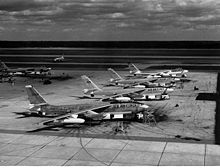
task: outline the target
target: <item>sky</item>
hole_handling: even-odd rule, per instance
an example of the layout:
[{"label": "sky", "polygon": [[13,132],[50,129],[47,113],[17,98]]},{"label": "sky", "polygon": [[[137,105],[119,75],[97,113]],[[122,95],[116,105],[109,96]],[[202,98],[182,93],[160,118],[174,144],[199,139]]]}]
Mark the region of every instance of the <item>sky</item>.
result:
[{"label": "sky", "polygon": [[138,41],[161,40],[220,40],[220,0],[0,0],[0,40],[48,40],[97,41]]}]

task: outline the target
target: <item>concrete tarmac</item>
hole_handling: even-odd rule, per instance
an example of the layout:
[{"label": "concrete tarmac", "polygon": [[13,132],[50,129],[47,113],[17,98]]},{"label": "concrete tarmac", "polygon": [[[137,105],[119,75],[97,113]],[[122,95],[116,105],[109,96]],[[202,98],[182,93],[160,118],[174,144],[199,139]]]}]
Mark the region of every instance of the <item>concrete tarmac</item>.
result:
[{"label": "concrete tarmac", "polygon": [[96,139],[98,138],[67,137],[40,135],[10,134],[4,133],[0,133],[0,166],[215,166],[220,165],[220,146],[208,144],[196,144],[169,142],[142,141],[128,140]]}]

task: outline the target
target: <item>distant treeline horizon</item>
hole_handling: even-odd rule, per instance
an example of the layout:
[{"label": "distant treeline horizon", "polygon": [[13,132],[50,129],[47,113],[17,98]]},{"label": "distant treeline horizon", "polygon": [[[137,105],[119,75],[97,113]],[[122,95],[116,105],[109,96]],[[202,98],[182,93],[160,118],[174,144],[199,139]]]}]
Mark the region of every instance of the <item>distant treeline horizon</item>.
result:
[{"label": "distant treeline horizon", "polygon": [[54,48],[58,47],[77,48],[152,48],[179,49],[209,49],[219,49],[220,47],[220,41],[0,41],[0,48]]}]

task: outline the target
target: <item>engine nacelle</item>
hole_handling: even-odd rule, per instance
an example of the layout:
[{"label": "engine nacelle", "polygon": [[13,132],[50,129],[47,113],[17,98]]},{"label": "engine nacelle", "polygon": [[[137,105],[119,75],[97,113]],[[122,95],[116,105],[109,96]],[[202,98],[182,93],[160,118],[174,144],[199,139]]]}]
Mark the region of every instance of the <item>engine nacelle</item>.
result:
[{"label": "engine nacelle", "polygon": [[177,77],[177,74],[170,74],[171,77]]},{"label": "engine nacelle", "polygon": [[84,89],[83,92],[83,93],[88,95],[89,93],[91,97],[94,97],[94,92],[93,91],[88,89]]},{"label": "engine nacelle", "polygon": [[150,108],[149,107],[148,105],[144,104],[143,104],[139,107],[146,109]]},{"label": "engine nacelle", "polygon": [[173,92],[175,90],[172,88],[167,88],[166,92]]},{"label": "engine nacelle", "polygon": [[124,117],[124,115],[122,114],[112,114],[109,113],[105,114],[105,115],[103,119],[104,120],[110,120],[119,119],[123,119]]},{"label": "engine nacelle", "polygon": [[159,83],[159,86],[164,87],[167,85],[164,83]]},{"label": "engine nacelle", "polygon": [[46,112],[44,112],[38,111],[37,114],[41,116],[45,116],[46,114]]},{"label": "engine nacelle", "polygon": [[174,78],[174,81],[180,81],[180,79],[178,78]]},{"label": "engine nacelle", "polygon": [[160,75],[152,75],[152,77],[156,78],[160,78],[162,76]]},{"label": "engine nacelle", "polygon": [[166,95],[161,95],[161,97],[162,99],[166,100],[170,99],[169,95],[165,94]]},{"label": "engine nacelle", "polygon": [[37,115],[45,116],[46,114],[46,112],[42,112],[42,110],[41,106],[38,106],[30,105],[29,111],[34,114],[39,114]]},{"label": "engine nacelle", "polygon": [[145,88],[145,86],[143,85],[135,85],[134,88]]},{"label": "engine nacelle", "polygon": [[62,121],[62,123],[67,124],[80,124],[85,122],[85,120],[81,118],[71,118],[73,117],[65,119]]},{"label": "engine nacelle", "polygon": [[147,94],[146,99],[152,100],[156,99],[156,97],[153,93],[152,95],[148,95]]},{"label": "engine nacelle", "polygon": [[190,72],[187,70],[183,70],[183,74]]},{"label": "engine nacelle", "polygon": [[112,78],[108,81],[113,82],[116,80]]},{"label": "engine nacelle", "polygon": [[170,77],[173,76],[169,73],[161,73],[161,76],[166,77]]},{"label": "engine nacelle", "polygon": [[74,114],[73,115],[72,113],[71,118],[78,118],[78,115]]},{"label": "engine nacelle", "polygon": [[119,97],[115,98],[116,101],[121,102],[127,102],[131,101],[131,98],[127,97]]},{"label": "engine nacelle", "polygon": [[141,70],[140,72],[139,70],[134,73],[136,74],[141,74]]}]

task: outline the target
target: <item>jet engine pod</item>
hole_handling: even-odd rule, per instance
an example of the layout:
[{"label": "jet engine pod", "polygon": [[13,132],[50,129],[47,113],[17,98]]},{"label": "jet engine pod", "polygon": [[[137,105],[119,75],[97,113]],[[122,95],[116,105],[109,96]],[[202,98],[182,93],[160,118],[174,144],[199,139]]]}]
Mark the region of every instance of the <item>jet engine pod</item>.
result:
[{"label": "jet engine pod", "polygon": [[183,72],[184,74],[190,72],[187,70],[183,70]]},{"label": "jet engine pod", "polygon": [[85,122],[85,120],[81,118],[71,118],[73,117],[65,119],[64,119],[62,123],[67,124],[80,124]]},{"label": "jet engine pod", "polygon": [[162,96],[161,94],[161,99],[167,100],[170,99],[169,95],[167,94],[163,94]]},{"label": "jet engine pod", "polygon": [[174,78],[174,81],[180,81],[180,79],[178,78]]},{"label": "jet engine pod", "polygon": [[45,116],[46,114],[46,112],[44,112],[38,111],[37,114],[41,116]]},{"label": "jet engine pod", "polygon": [[139,85],[135,85],[134,88],[146,88],[145,85],[143,85],[137,84]]},{"label": "jet engine pod", "polygon": [[116,81],[112,78],[108,81],[112,82]]},{"label": "jet engine pod", "polygon": [[116,97],[115,100],[119,102],[130,102],[131,100],[131,98],[129,97]]},{"label": "jet engine pod", "polygon": [[139,70],[134,73],[136,74],[141,74],[141,71]]},{"label": "jet engine pod", "polygon": [[94,97],[94,92],[91,92],[90,95],[92,97]]},{"label": "jet engine pod", "polygon": [[149,107],[148,105],[144,104],[143,104],[139,107],[146,109],[150,108]]},{"label": "jet engine pod", "polygon": [[172,88],[167,88],[166,92],[173,92],[175,90]]},{"label": "jet engine pod", "polygon": [[39,112],[41,112],[41,107],[38,107],[37,110]]}]

